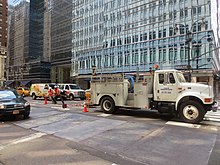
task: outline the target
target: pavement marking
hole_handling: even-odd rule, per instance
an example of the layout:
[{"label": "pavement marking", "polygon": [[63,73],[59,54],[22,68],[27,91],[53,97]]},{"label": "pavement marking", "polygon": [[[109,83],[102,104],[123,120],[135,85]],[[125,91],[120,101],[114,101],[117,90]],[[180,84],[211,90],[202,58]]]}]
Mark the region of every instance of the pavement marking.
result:
[{"label": "pavement marking", "polygon": [[100,114],[96,116],[104,117],[107,117],[113,115],[111,114]]},{"label": "pavement marking", "polygon": [[172,125],[185,127],[192,128],[199,128],[202,126],[198,124],[195,124],[185,123],[179,122],[169,121],[165,123],[168,125]]},{"label": "pavement marking", "polygon": [[44,133],[38,132],[39,133],[30,134],[30,135],[19,138],[12,141],[7,144],[3,145],[0,145],[0,150],[2,150],[6,148],[7,147],[17,144],[33,140],[41,137],[48,134]]},{"label": "pavement marking", "polygon": [[57,107],[59,106],[55,106],[51,107],[51,108],[59,110],[65,110],[63,111],[67,110],[71,110],[68,108],[62,108],[62,104],[61,106]]},{"label": "pavement marking", "polygon": [[209,117],[205,117],[204,120],[207,121],[215,121],[220,122],[220,119],[218,118]]}]

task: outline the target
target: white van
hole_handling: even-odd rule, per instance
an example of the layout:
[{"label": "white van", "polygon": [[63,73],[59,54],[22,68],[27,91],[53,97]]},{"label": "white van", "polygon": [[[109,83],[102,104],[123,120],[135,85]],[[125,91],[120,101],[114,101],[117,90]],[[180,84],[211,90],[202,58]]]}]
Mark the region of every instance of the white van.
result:
[{"label": "white van", "polygon": [[32,84],[30,90],[30,96],[31,96],[33,100],[37,99],[37,97],[41,97],[39,98],[46,96],[48,96],[48,90],[50,86],[53,90],[54,87],[56,85],[52,83],[38,83],[36,84]]},{"label": "white van", "polygon": [[79,99],[84,100],[86,98],[85,95],[85,91],[75,84],[59,84],[59,88],[64,91],[65,91],[66,95],[66,98],[70,98],[68,99],[73,100],[76,98],[81,98]]}]

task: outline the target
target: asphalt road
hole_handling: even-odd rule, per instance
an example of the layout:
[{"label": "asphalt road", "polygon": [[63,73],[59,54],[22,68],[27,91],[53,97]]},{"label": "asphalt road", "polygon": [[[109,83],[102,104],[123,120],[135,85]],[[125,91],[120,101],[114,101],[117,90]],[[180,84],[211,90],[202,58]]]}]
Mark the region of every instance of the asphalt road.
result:
[{"label": "asphalt road", "polygon": [[19,118],[2,120],[0,127],[0,163],[7,165],[52,164],[98,164],[102,165],[109,164],[133,165],[138,164],[163,165],[183,165],[188,164],[196,165],[219,164],[220,138],[219,140],[220,112],[212,113],[207,114],[204,121],[199,124],[194,125],[181,122],[168,115],[161,115],[154,111],[150,112],[141,110],[121,110],[113,115],[102,113],[99,107],[95,108],[89,108],[87,113],[82,112],[83,109],[81,101],[66,101],[68,107],[63,109],[60,102],[57,106],[48,101],[48,104],[44,104],[44,100],[31,100],[31,98],[26,98],[31,102],[32,110],[30,119],[26,120]]}]

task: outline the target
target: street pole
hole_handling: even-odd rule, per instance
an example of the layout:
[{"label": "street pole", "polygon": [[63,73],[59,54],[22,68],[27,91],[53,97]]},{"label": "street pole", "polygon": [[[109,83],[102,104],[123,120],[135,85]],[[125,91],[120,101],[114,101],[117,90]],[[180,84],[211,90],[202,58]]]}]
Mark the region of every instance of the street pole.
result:
[{"label": "street pole", "polygon": [[199,60],[199,49],[200,45],[196,45],[196,68],[198,71],[199,68],[199,64],[198,66]]},{"label": "street pole", "polygon": [[192,40],[192,36],[193,38],[192,33],[193,32],[189,31],[186,33],[186,43],[188,46],[188,65],[187,63],[188,67],[187,65],[188,73],[188,82],[191,82],[191,76],[190,69],[191,71],[190,60],[190,43]]},{"label": "street pole", "polygon": [[188,42],[188,67],[187,65],[188,71],[188,82],[191,82],[191,78],[190,67],[190,42]]}]

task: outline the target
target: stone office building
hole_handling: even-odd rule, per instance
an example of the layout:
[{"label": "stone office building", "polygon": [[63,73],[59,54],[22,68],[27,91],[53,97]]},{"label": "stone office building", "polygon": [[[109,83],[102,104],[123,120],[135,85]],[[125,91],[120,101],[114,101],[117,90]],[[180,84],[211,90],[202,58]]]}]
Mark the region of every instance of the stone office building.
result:
[{"label": "stone office building", "polygon": [[45,17],[44,7],[45,5],[44,0],[18,0],[14,1],[8,1],[10,2],[9,6],[10,10],[9,15],[9,38],[7,62],[7,80],[6,85],[13,86],[24,85],[28,86],[32,83],[39,82],[50,82],[50,71],[49,54],[44,54],[44,44],[45,42],[44,37],[48,37],[44,33],[44,27],[45,29],[44,21]]}]

